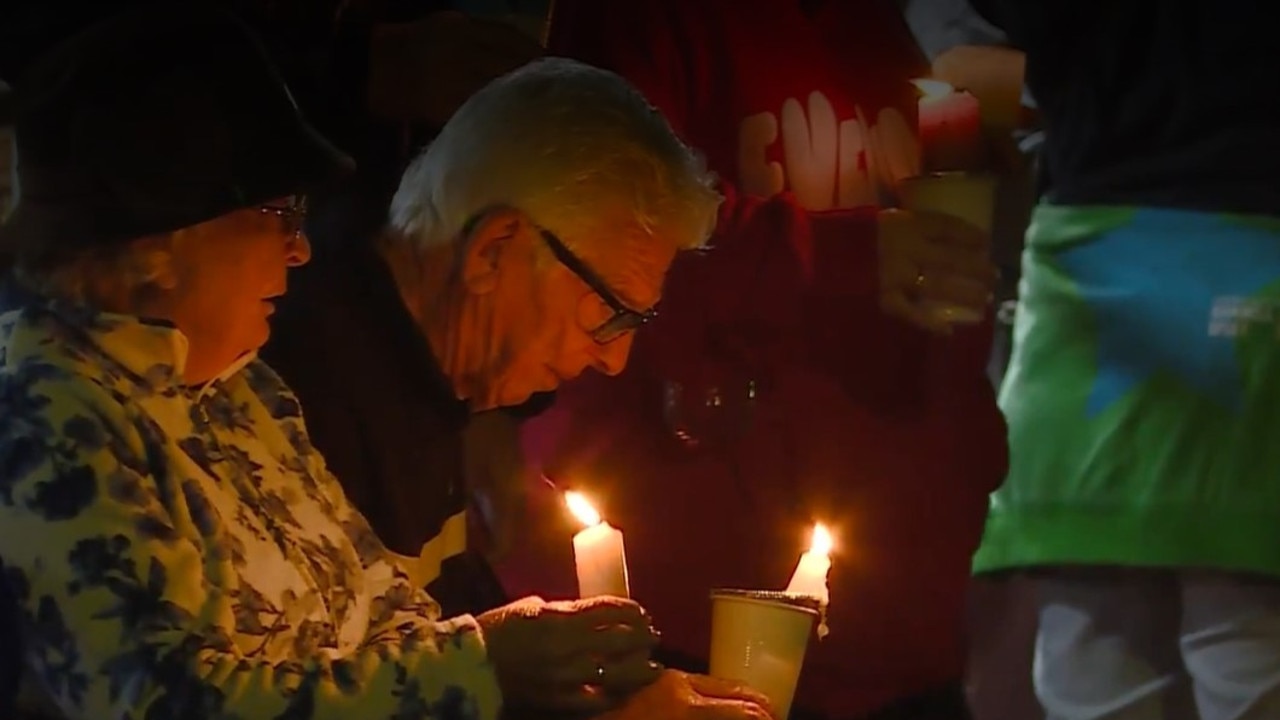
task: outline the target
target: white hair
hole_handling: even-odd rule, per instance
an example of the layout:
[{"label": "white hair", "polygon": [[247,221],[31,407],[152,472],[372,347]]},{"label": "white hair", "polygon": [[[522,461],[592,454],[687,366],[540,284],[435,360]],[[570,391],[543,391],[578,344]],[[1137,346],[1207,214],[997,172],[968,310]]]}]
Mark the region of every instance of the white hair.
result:
[{"label": "white hair", "polygon": [[[421,250],[460,241],[469,222],[491,208],[508,207],[520,210],[571,247],[616,237],[624,230],[662,238],[682,249],[701,248],[713,230],[721,197],[701,157],[679,140],[663,116],[619,75],[563,58],[547,58],[533,62],[489,84],[469,99],[454,115],[434,142],[409,166],[394,197],[389,216],[390,229]],[[615,209],[629,212],[635,227],[618,228]]]},{"label": "white hair", "polygon": [[[77,303],[101,306],[111,300],[115,311],[126,311],[116,302],[122,299],[132,301],[172,268],[174,254],[187,237],[181,231],[148,236],[120,245],[79,250],[58,258],[47,266],[27,267],[20,263],[15,268],[18,276],[31,289],[44,295],[60,297]],[[98,295],[108,289],[109,298]]]}]

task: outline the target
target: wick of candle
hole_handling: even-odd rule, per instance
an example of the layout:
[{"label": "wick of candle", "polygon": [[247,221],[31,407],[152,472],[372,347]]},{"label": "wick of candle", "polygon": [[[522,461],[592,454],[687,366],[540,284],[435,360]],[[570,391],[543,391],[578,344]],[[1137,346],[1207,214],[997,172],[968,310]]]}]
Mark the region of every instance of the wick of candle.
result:
[{"label": "wick of candle", "polygon": [[814,528],[811,541],[810,552],[816,555],[824,557],[829,556],[833,548],[834,542],[831,534],[827,527],[821,523],[817,523]]},{"label": "wick of candle", "polygon": [[923,100],[928,101],[939,99],[953,94],[956,90],[952,85],[944,81],[934,79],[922,78],[913,80],[911,82],[921,94]]},{"label": "wick of candle", "polygon": [[602,524],[602,519],[599,513],[585,497],[579,492],[570,491],[565,493],[565,502],[571,513],[587,527],[593,527]]}]

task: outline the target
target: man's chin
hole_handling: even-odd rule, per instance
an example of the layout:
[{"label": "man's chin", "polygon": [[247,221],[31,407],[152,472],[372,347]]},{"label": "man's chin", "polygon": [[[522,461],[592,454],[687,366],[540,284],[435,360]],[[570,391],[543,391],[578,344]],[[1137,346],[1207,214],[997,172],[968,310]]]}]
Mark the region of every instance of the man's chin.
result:
[{"label": "man's chin", "polygon": [[565,380],[561,375],[547,368],[545,373],[511,373],[505,378],[497,378],[486,386],[476,388],[478,392],[473,393],[470,399],[470,406],[473,413],[505,407],[515,407],[523,405],[539,393],[545,393],[557,390]]},{"label": "man's chin", "polygon": [[495,395],[493,403],[489,409],[496,407],[514,407],[522,405],[527,402],[537,394],[555,391],[560,387],[561,381],[557,378],[551,378],[543,381],[531,383],[508,384],[499,389]]},{"label": "man's chin", "polygon": [[527,389],[520,389],[507,386],[500,388],[493,392],[472,399],[470,404],[472,413],[476,413],[501,408],[518,406],[530,399],[535,391]]}]

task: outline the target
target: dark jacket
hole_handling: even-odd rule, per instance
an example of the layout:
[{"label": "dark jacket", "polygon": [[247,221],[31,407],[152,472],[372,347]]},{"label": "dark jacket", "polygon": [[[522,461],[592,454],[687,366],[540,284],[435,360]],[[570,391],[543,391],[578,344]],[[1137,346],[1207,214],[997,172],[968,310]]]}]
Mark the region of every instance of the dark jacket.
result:
[{"label": "dark jacket", "polygon": [[[457,398],[400,297],[391,274],[372,242],[365,237],[346,236],[345,240],[316,241],[313,262],[290,275],[290,290],[272,320],[272,338],[261,355],[299,395],[311,437],[353,503],[365,515],[388,549],[416,557],[423,544],[437,535],[448,519],[469,507],[463,456],[463,432],[469,420],[469,407]],[[440,578],[429,588],[447,612],[479,612],[502,603],[506,597],[483,559],[473,551],[446,562]],[[541,398],[511,413],[536,412],[549,398]]]},{"label": "dark jacket", "polygon": [[1117,204],[1250,213],[1275,214],[1280,205],[1280,186],[1274,180],[1274,169],[1280,154],[1280,76],[1271,71],[1280,57],[1272,26],[1258,13],[1259,4],[1245,0],[1206,3],[1157,2],[1153,0],[1088,1],[973,0],[977,9],[1008,32],[1012,42],[1027,53],[1027,84],[1041,112],[1047,131],[1044,150],[1050,201],[1060,204]]}]

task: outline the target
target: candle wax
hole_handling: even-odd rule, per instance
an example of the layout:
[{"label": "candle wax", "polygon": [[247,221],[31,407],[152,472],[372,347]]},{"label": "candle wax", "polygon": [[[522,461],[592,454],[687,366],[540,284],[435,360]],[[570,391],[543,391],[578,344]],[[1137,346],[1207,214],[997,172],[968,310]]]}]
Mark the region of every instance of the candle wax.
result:
[{"label": "candle wax", "polygon": [[968,92],[955,91],[940,95],[928,95],[920,99],[918,108],[919,116],[918,123],[922,162],[926,171],[971,170],[981,165],[984,152],[981,124],[981,113],[978,99]]},{"label": "candle wax", "polygon": [[810,551],[803,554],[790,582],[787,588],[788,593],[817,597],[825,606],[829,601],[829,590],[827,584],[827,577],[831,564],[829,556]]},{"label": "candle wax", "polygon": [[580,598],[606,596],[629,597],[629,585],[622,532],[604,522],[586,528],[575,535],[573,540]]}]

